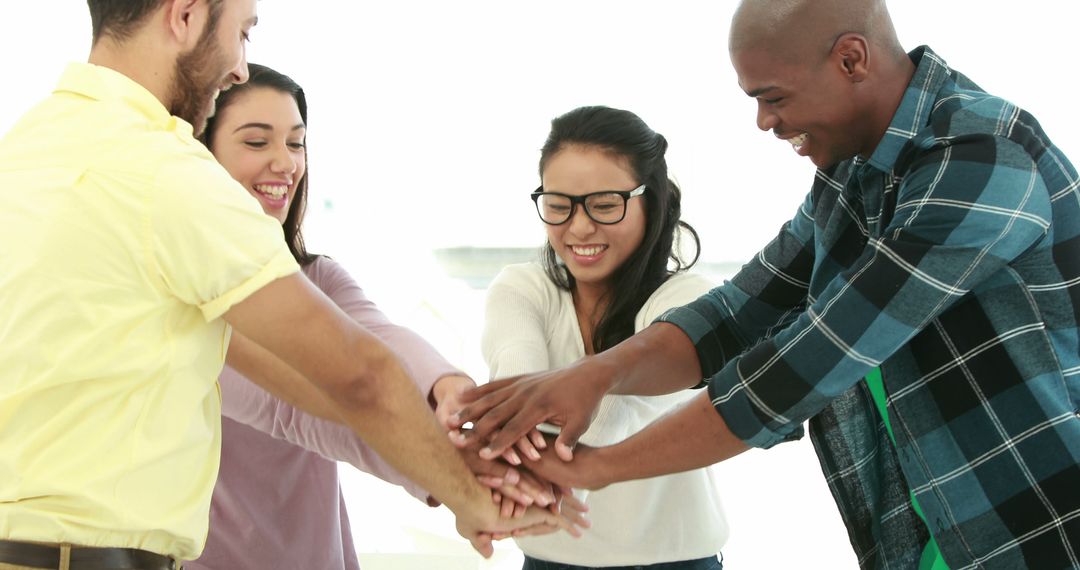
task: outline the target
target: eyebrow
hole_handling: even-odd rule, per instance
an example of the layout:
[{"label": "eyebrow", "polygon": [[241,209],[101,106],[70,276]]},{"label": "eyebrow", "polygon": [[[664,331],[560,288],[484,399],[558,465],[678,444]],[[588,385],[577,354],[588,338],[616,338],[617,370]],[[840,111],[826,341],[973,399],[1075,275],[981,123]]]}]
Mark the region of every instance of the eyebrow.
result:
[{"label": "eyebrow", "polygon": [[757,97],[763,94],[773,90],[778,89],[778,87],[773,85],[763,87],[747,92],[748,97]]},{"label": "eyebrow", "polygon": [[[271,124],[253,122],[244,124],[235,129],[234,133],[241,131],[241,130],[253,128],[263,130],[273,131],[274,129]],[[298,123],[289,130],[294,131],[306,128],[306,125],[302,123]]]}]

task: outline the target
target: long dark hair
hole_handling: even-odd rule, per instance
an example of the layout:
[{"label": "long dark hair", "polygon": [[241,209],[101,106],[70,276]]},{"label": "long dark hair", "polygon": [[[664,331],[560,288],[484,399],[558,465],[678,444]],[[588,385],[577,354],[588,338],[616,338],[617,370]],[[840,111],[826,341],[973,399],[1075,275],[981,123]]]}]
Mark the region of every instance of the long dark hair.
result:
[{"label": "long dark hair", "polygon": [[[681,218],[681,190],[669,179],[665,155],[668,145],[664,137],[654,131],[633,112],[601,106],[589,106],[575,109],[554,119],[547,139],[542,149],[539,170],[541,177],[549,160],[569,144],[600,148],[627,160],[639,184],[646,184],[647,190],[642,197],[645,201],[646,225],[642,242],[626,261],[615,270],[609,280],[617,285],[605,293],[605,308],[594,330],[591,342],[594,352],[602,352],[634,334],[634,321],[637,313],[653,293],[673,274],[691,268],[700,256],[700,242],[697,232]],[[548,276],[560,289],[573,290],[575,278],[559,260],[550,244],[546,243],[541,250],[541,260]],[[680,252],[680,235],[684,231],[692,241],[694,249],[693,258],[687,262]]]},{"label": "long dark hair", "polygon": [[[306,97],[302,88],[289,77],[268,67],[253,63],[248,63],[249,77],[247,82],[240,84],[220,93],[216,101],[216,112],[208,121],[200,139],[211,151],[214,132],[217,127],[217,118],[235,99],[239,94],[258,88],[269,88],[291,95],[295,100],[304,125],[308,124]],[[306,265],[318,257],[306,250],[301,230],[307,203],[308,168],[296,185],[295,193],[283,226],[286,242],[293,256],[300,265]],[[307,162],[307,151],[305,146],[305,162]]]}]

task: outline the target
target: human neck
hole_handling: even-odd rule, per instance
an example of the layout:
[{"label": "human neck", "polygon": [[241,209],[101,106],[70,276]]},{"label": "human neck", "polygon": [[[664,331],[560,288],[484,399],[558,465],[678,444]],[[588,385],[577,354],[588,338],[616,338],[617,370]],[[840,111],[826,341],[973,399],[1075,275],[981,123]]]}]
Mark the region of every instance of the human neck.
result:
[{"label": "human neck", "polygon": [[572,292],[575,312],[585,347],[586,354],[594,354],[592,343],[593,336],[596,327],[609,299],[607,297],[608,287],[596,284],[576,282]]},{"label": "human neck", "polygon": [[867,104],[869,111],[868,131],[871,144],[866,145],[863,151],[858,154],[866,159],[870,158],[883,138],[902,101],[915,72],[916,68],[914,64],[905,53],[894,59],[884,62],[883,68],[878,75],[880,79],[875,87],[869,91],[869,98]]},{"label": "human neck", "polygon": [[172,85],[175,66],[175,57],[171,58],[143,34],[119,42],[109,37],[102,37],[93,45],[87,63],[109,68],[126,76],[145,88],[168,109],[172,103]]},{"label": "human neck", "polygon": [[574,287],[573,294],[575,306],[579,313],[583,313],[592,315],[598,313],[597,309],[603,303],[608,291],[608,286],[600,284],[576,282]]}]

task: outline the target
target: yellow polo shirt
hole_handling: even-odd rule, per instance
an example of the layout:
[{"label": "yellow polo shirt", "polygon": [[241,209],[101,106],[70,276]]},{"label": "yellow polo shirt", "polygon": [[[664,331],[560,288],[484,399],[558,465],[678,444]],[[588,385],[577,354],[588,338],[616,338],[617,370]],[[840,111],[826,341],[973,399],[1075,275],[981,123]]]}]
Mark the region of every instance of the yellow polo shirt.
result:
[{"label": "yellow polo shirt", "polygon": [[219,316],[259,288],[298,269],[285,244],[281,229],[192,136],[192,126],[170,114],[151,93],[118,72],[87,64],[71,64],[52,95],[25,115],[0,142],[0,538],[137,548],[193,560],[203,550],[220,449],[220,397],[215,384],[224,360],[230,330]]}]

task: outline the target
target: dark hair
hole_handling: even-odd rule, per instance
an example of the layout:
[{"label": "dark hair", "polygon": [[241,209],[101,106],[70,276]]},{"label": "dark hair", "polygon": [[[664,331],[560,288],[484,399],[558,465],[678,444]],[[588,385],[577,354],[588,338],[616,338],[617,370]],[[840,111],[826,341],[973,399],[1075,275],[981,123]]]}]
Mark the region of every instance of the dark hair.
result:
[{"label": "dark hair", "polygon": [[[674,273],[688,269],[695,264],[700,254],[700,240],[695,230],[681,219],[681,190],[668,176],[665,154],[668,146],[666,139],[654,131],[633,112],[601,106],[589,106],[575,109],[554,119],[547,139],[542,149],[539,170],[542,177],[545,168],[552,157],[569,145],[597,147],[627,160],[639,184],[645,184],[647,189],[642,197],[645,201],[646,225],[642,242],[626,261],[613,272],[610,281],[619,284],[606,293],[606,306],[595,328],[591,342],[594,352],[602,352],[634,334],[634,321],[637,313],[653,293]],[[558,259],[549,242],[542,248],[541,259],[548,277],[560,288],[570,290],[575,286],[574,277]],[[694,244],[694,257],[687,263],[679,252],[680,230],[685,230]]]},{"label": "dark hair", "polygon": [[[141,23],[163,4],[164,0],[87,0],[92,26],[92,39],[95,44],[103,35],[108,35],[118,40],[123,40],[129,37]],[[207,0],[210,8],[209,19],[209,24],[211,28],[215,27],[223,6],[223,0]]]},{"label": "dark hair", "polygon": [[[213,135],[217,127],[217,119],[228,106],[241,94],[257,88],[270,88],[290,95],[294,98],[304,125],[308,124],[306,97],[303,88],[289,77],[268,67],[253,63],[248,63],[249,77],[247,82],[236,85],[220,93],[216,101],[216,114],[209,118],[200,139],[212,152]],[[317,257],[306,250],[302,233],[302,224],[306,209],[308,176],[309,168],[296,184],[296,190],[283,225],[286,242],[293,256],[299,264],[306,265]]]}]

